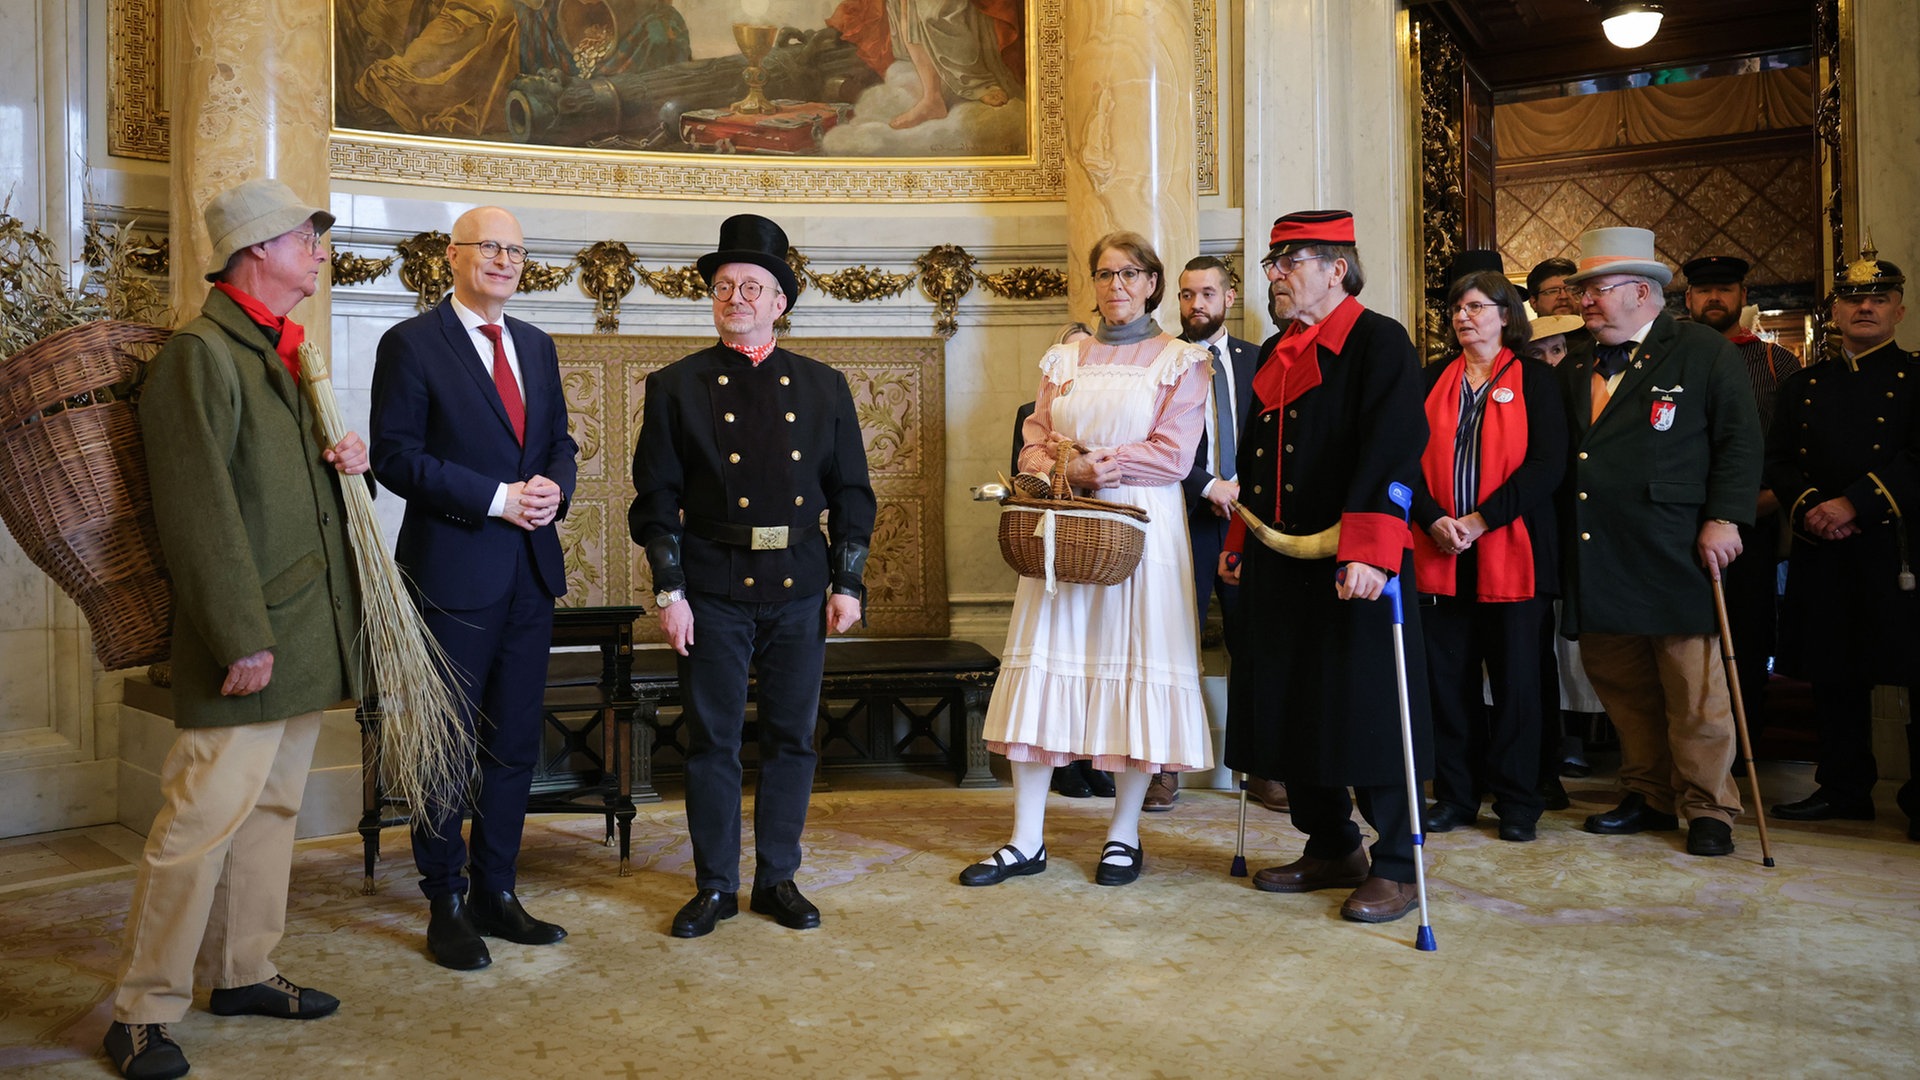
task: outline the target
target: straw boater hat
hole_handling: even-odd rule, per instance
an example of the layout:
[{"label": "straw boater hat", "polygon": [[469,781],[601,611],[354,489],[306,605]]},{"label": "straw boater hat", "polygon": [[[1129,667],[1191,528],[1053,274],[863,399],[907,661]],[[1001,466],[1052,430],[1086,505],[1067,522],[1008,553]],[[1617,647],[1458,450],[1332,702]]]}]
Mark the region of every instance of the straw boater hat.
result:
[{"label": "straw boater hat", "polygon": [[336,218],[328,211],[304,204],[285,183],[271,179],[256,179],[241,184],[214,197],[206,206],[204,216],[212,250],[205,273],[205,280],[214,281],[225,271],[234,254],[250,246],[272,240],[311,220],[317,234],[329,231]]},{"label": "straw boater hat", "polygon": [[786,260],[789,249],[788,237],[779,226],[767,218],[751,214],[742,214],[727,218],[721,225],[718,250],[700,257],[695,264],[697,269],[710,285],[720,266],[736,263],[745,263],[760,266],[775,277],[786,297],[789,314],[797,300],[798,283],[793,270]]},{"label": "straw boater hat", "polygon": [[1575,315],[1554,315],[1535,318],[1530,322],[1531,332],[1530,341],[1538,341],[1548,337],[1564,334],[1584,327],[1585,323],[1582,317]]},{"label": "straw boater hat", "polygon": [[1659,260],[1655,250],[1655,234],[1650,230],[1631,227],[1607,227],[1588,231],[1579,237],[1580,256],[1577,262],[1577,272],[1567,277],[1566,284],[1574,285],[1595,277],[1613,274],[1635,275],[1651,279],[1663,287],[1672,281],[1672,270]]}]

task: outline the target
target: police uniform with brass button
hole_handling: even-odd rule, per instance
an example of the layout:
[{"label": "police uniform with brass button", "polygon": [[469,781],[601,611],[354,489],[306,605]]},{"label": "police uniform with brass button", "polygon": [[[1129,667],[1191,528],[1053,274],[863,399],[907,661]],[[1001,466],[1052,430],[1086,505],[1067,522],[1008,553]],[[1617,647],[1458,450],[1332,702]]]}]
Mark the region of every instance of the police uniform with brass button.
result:
[{"label": "police uniform with brass button", "polygon": [[[687,812],[698,894],[674,921],[675,936],[699,936],[736,911],[741,829],[741,744],[750,671],[757,678],[758,778],[755,794],[755,910],[767,910],[791,928],[818,925],[818,915],[805,900],[763,908],[763,890],[793,890],[816,756],[812,742],[824,656],[827,593],[864,597],[863,570],[877,510],[849,383],[837,370],[770,343],[760,362],[722,342],[649,375],[632,470],[636,493],[628,514],[631,536],[645,549],[662,609],[684,597],[691,606],[695,633],[677,667],[691,740],[687,774]],[[722,224],[720,250],[699,259],[698,268],[710,283],[723,265],[748,264],[764,268],[780,283],[790,307],[798,285],[785,261],[787,238],[771,220],[739,214]]]},{"label": "police uniform with brass button", "polygon": [[[1811,797],[1773,809],[1787,819],[1872,818],[1872,789],[1878,777],[1871,736],[1871,691],[1875,685],[1915,687],[1920,657],[1920,592],[1912,587],[1920,556],[1920,521],[1909,520],[1920,506],[1920,354],[1910,353],[1890,338],[1857,354],[1842,353],[1804,370],[1784,384],[1767,444],[1766,473],[1794,526],[1781,622],[1780,672],[1810,681],[1819,723],[1818,790]],[[1868,258],[1854,264],[1836,286],[1837,296],[1904,292],[1904,275],[1890,262]],[[1853,503],[1858,532],[1841,539],[1823,539],[1807,527],[1807,511],[1839,496]],[[1900,791],[1900,804],[1910,819],[1920,818],[1920,793],[1911,779]],[[1910,726],[1909,761],[1920,766]]]}]

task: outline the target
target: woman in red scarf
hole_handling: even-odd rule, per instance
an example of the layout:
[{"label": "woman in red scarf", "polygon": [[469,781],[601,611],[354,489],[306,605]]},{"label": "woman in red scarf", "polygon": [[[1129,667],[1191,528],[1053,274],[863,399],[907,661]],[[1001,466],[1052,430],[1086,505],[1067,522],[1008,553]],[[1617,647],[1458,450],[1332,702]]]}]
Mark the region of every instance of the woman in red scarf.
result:
[{"label": "woman in red scarf", "polygon": [[[1539,656],[1551,628],[1550,611],[1558,573],[1553,497],[1564,475],[1568,445],[1565,405],[1552,368],[1522,356],[1531,335],[1521,296],[1502,274],[1480,271],[1457,280],[1449,292],[1446,309],[1462,352],[1452,362],[1430,366],[1426,412],[1430,432],[1413,505],[1416,585],[1429,609],[1423,614],[1435,737],[1434,805],[1427,814],[1426,832],[1443,832],[1475,822],[1482,792],[1491,790],[1501,840],[1531,841],[1544,804],[1537,790],[1540,729]],[[1491,682],[1493,705],[1483,705],[1482,663]]]}]

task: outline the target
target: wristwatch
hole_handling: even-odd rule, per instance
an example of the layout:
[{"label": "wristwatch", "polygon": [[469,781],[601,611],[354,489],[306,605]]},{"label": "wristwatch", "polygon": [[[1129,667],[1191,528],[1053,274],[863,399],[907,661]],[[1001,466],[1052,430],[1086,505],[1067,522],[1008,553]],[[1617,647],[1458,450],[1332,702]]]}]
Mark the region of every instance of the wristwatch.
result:
[{"label": "wristwatch", "polygon": [[656,592],[654,596],[656,607],[663,611],[672,605],[685,599],[685,589],[674,589],[668,591]]}]

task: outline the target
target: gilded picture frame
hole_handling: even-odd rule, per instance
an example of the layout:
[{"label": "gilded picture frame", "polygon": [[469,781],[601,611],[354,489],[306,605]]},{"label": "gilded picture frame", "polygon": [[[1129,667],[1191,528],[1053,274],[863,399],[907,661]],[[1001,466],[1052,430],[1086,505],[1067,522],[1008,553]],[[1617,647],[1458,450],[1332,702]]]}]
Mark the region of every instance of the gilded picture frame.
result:
[{"label": "gilded picture frame", "polygon": [[[1029,77],[1033,82],[1030,152],[1017,160],[991,163],[951,158],[822,163],[818,160],[654,162],[639,154],[507,152],[494,144],[453,145],[335,130],[328,166],[333,177],[452,187],[646,197],[788,201],[831,199],[854,201],[1049,200],[1063,196],[1064,118],[1060,110],[1062,84],[1061,25],[1065,0],[1028,0]],[[170,151],[162,9],[158,0],[108,0],[108,150],[112,155],[165,162]],[[1222,191],[1216,123],[1220,74],[1217,62],[1218,14],[1214,0],[1193,0],[1195,71],[1194,133],[1200,195]]]}]

